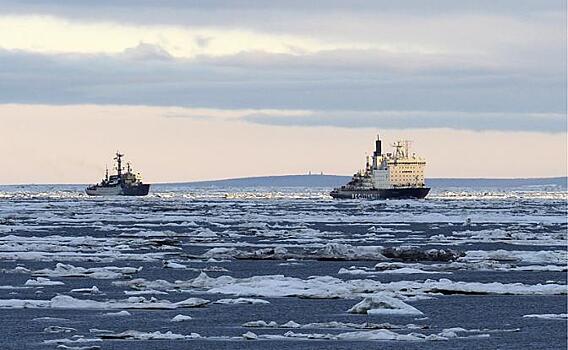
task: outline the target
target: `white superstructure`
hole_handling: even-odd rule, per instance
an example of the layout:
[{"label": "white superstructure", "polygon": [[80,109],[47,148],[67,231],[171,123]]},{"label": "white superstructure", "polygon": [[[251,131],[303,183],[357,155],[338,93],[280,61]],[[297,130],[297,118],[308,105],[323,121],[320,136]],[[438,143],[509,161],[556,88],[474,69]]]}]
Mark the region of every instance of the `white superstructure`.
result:
[{"label": "white superstructure", "polygon": [[410,141],[402,140],[393,144],[394,153],[381,154],[381,141],[377,135],[376,148],[372,158],[372,164],[367,163],[366,173],[371,177],[375,188],[380,189],[403,188],[416,188],[425,187],[425,169],[426,163],[425,159],[410,153]]},{"label": "white superstructure", "polygon": [[430,190],[425,184],[425,171],[426,160],[410,153],[410,141],[398,141],[393,145],[394,149],[393,153],[382,154],[382,142],[377,134],[376,146],[371,161],[368,156],[365,169],[357,172],[348,183],[330,192],[331,197],[339,199],[409,199],[422,199],[426,197]]}]

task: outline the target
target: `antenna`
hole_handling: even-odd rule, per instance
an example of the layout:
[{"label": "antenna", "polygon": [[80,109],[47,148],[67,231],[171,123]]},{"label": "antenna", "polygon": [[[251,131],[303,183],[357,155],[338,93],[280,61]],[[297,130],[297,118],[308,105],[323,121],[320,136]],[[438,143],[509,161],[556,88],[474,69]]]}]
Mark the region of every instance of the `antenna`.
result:
[{"label": "antenna", "polygon": [[411,141],[407,140],[400,140],[391,145],[395,148],[395,152],[394,154],[395,158],[408,158],[409,156],[409,152]]},{"label": "antenna", "polygon": [[407,140],[403,140],[404,150],[404,155],[407,159],[409,156],[409,151],[411,143],[411,141]]},{"label": "antenna", "polygon": [[117,162],[117,173],[119,177],[121,176],[122,172],[122,158],[124,155],[125,154],[120,154],[117,150],[114,160],[118,161]]}]

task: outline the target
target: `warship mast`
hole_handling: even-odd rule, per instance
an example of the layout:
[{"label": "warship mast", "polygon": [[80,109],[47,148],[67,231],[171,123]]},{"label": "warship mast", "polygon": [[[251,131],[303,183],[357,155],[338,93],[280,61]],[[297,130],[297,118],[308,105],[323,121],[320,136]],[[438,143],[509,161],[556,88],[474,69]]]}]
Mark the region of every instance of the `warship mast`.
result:
[{"label": "warship mast", "polygon": [[105,170],[105,176],[100,183],[87,187],[85,191],[88,195],[95,196],[110,196],[114,195],[133,196],[144,196],[149,193],[150,185],[142,182],[140,176],[133,173],[133,170],[130,162],[126,162],[126,167],[123,168],[122,158],[125,156],[117,151],[114,158],[116,162],[116,175],[109,175],[108,166]]},{"label": "warship mast", "polygon": [[117,174],[119,178],[121,177],[122,173],[122,158],[124,155],[125,154],[120,154],[117,150],[116,155],[114,159],[117,161]]}]

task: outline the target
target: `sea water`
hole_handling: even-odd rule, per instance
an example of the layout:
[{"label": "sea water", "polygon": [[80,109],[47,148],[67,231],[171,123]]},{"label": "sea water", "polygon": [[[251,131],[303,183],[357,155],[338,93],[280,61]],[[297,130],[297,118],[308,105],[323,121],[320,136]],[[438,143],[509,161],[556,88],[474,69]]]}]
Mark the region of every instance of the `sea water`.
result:
[{"label": "sea water", "polygon": [[456,188],[434,188],[426,200],[335,201],[328,196],[328,188],[194,188],[188,185],[155,185],[149,196],[141,198],[114,197],[94,198],[84,195],[81,186],[0,186],[0,349],[187,349],[233,348],[280,349],[399,349],[496,349],[566,349],[567,190],[539,187],[510,189]]}]

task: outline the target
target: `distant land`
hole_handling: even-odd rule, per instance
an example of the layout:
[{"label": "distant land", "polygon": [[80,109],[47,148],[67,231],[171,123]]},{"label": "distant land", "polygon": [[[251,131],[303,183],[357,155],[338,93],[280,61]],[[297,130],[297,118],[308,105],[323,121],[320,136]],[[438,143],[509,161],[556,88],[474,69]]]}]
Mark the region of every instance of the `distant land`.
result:
[{"label": "distant land", "polygon": [[[286,175],[282,176],[266,176],[228,179],[207,181],[189,182],[183,184],[197,187],[330,187],[328,188],[340,186],[346,183],[350,180],[350,176],[328,175]],[[434,178],[426,179],[427,185],[434,188],[439,187],[460,187],[493,188],[511,188],[533,186],[550,186],[566,188],[568,179],[567,177],[551,177],[549,178],[518,178],[512,179],[478,178]]]},{"label": "distant land", "polygon": [[[197,188],[260,187],[297,187],[330,188],[337,187],[347,183],[351,178],[350,176],[332,175],[283,175],[279,176],[264,176],[188,182],[162,183],[152,183],[152,189],[163,189],[178,186],[185,186]],[[549,177],[545,178],[430,178],[426,179],[426,184],[433,188],[463,187],[468,188],[524,188],[548,186],[564,190],[568,189],[568,177]],[[0,185],[0,189],[5,188],[22,188],[28,186],[42,187],[49,186],[62,186],[71,189],[79,189],[82,191],[87,184],[47,184],[14,184]]]}]

